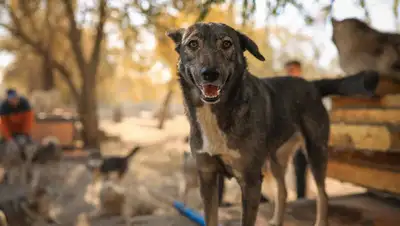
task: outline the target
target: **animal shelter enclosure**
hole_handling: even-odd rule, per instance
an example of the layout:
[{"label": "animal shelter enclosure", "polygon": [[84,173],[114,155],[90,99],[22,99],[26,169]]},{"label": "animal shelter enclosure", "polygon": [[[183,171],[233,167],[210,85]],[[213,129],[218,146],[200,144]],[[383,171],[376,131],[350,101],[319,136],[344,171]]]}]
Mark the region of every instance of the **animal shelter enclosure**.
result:
[{"label": "animal shelter enclosure", "polygon": [[252,0],[187,0],[79,1],[65,0],[27,1],[0,1],[0,137],[0,226],[327,226],[400,226],[400,0],[382,1],[366,0],[352,1]]}]

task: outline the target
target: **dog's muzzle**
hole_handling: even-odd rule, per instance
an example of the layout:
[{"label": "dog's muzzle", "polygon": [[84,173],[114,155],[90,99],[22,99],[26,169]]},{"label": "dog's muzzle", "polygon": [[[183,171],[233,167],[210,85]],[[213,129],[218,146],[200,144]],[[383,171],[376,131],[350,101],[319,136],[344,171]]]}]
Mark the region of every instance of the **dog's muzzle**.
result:
[{"label": "dog's muzzle", "polygon": [[218,102],[220,96],[222,85],[218,84],[219,83],[220,75],[219,71],[216,68],[212,67],[205,67],[201,69],[200,74],[202,78],[202,82],[203,81],[201,85],[199,85],[199,89],[201,90],[202,97],[202,101],[209,104],[213,104]]}]

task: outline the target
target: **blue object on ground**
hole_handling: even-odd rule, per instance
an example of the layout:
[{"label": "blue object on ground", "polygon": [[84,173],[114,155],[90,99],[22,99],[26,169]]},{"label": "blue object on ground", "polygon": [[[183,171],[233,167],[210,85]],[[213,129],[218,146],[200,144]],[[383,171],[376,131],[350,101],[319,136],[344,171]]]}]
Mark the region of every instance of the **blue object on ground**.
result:
[{"label": "blue object on ground", "polygon": [[202,215],[196,212],[196,211],[185,206],[182,202],[175,201],[174,200],[173,205],[180,213],[188,218],[192,221],[201,226],[206,226],[205,220],[204,219]]}]

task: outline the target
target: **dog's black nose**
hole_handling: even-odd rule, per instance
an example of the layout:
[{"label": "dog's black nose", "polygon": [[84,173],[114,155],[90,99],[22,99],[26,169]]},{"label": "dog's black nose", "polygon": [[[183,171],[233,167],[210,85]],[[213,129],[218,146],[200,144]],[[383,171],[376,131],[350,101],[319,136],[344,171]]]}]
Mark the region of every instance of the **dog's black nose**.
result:
[{"label": "dog's black nose", "polygon": [[204,81],[211,82],[213,82],[218,79],[219,75],[219,73],[216,68],[212,68],[206,67],[204,68],[202,68],[200,72],[202,77],[203,77]]}]

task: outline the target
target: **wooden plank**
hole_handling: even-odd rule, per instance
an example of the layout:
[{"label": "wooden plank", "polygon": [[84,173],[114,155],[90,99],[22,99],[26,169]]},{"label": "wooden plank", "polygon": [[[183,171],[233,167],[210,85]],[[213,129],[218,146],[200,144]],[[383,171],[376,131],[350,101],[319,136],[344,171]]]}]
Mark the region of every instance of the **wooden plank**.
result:
[{"label": "wooden plank", "polygon": [[369,167],[356,164],[352,163],[351,164],[340,161],[330,160],[328,164],[328,169],[327,173],[328,177],[334,178],[338,180],[347,182],[362,186],[362,187],[371,188],[384,191],[393,193],[400,194],[400,172],[394,172],[382,169]]},{"label": "wooden plank", "polygon": [[365,124],[372,123],[384,123],[396,125],[400,125],[400,109],[337,109],[330,112],[330,117],[331,121],[337,122],[342,121],[348,123],[367,123]]},{"label": "wooden plank", "polygon": [[349,148],[362,149],[370,149],[378,151],[400,151],[400,131],[393,131],[386,126],[378,125],[361,125],[357,124],[335,123],[331,123],[331,129],[329,143],[330,146],[336,146]]},{"label": "wooden plank", "polygon": [[400,152],[381,152],[368,149],[352,149],[333,147],[329,147],[329,160],[351,164],[361,165],[365,167],[376,168],[396,172],[400,172]]},{"label": "wooden plank", "polygon": [[385,106],[400,107],[400,95],[389,95],[382,98],[382,105]]},{"label": "wooden plank", "polygon": [[380,107],[400,107],[400,83],[398,79],[394,79],[390,77],[384,76],[380,76],[378,84],[375,90],[377,97],[371,98],[349,97],[336,96],[332,97],[332,109],[347,107],[375,107],[373,108]]},{"label": "wooden plank", "polygon": [[385,76],[380,76],[378,84],[375,90],[375,94],[379,96],[384,96],[390,94],[400,94],[400,81],[391,77]]},{"label": "wooden plank", "polygon": [[60,141],[61,145],[70,145],[73,143],[74,139],[75,130],[74,123],[73,121],[36,121],[33,126],[32,137],[34,141],[40,142],[44,137],[49,136],[53,136],[57,137]]},{"label": "wooden plank", "polygon": [[371,150],[359,150],[343,149],[332,147],[329,150],[328,176],[339,180],[359,185],[364,187],[376,189],[382,191],[400,194],[400,153],[394,152],[379,152]]},{"label": "wooden plank", "polygon": [[400,108],[400,94],[395,94],[397,95],[387,95],[383,97],[365,98],[347,97],[335,96],[331,97],[332,103],[332,109],[347,108]]}]

